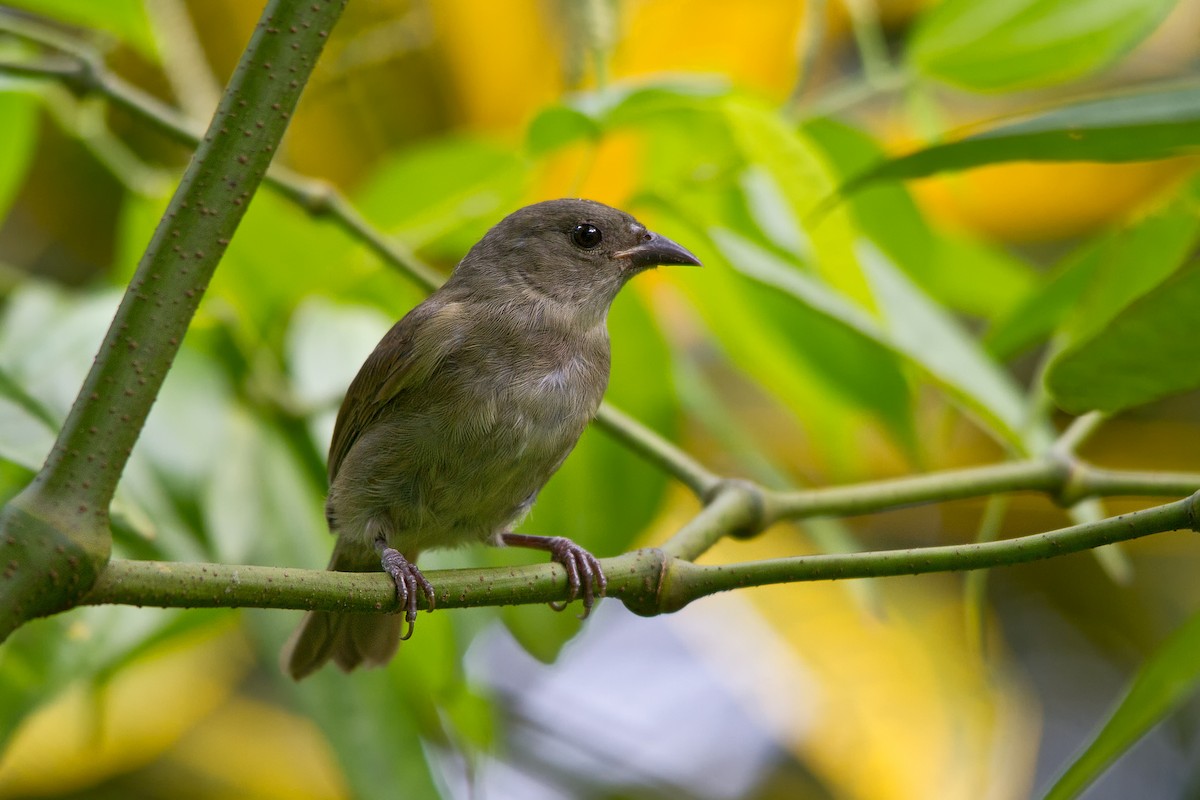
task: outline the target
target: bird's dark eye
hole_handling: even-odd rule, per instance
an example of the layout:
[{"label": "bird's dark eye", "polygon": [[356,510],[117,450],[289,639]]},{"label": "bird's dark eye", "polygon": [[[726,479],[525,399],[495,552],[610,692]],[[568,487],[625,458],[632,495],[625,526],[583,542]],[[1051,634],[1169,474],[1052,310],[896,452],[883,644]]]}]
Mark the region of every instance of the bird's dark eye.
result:
[{"label": "bird's dark eye", "polygon": [[571,237],[574,244],[583,249],[592,249],[598,246],[601,242],[603,237],[601,231],[594,225],[587,223],[582,223],[575,226],[572,232]]}]

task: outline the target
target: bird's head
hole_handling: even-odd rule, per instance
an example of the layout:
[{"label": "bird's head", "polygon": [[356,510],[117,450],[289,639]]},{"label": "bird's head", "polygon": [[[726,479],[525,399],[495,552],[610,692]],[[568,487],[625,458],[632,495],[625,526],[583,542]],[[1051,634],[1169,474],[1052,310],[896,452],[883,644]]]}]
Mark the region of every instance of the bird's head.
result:
[{"label": "bird's head", "polygon": [[498,299],[520,297],[542,299],[577,311],[581,321],[602,319],[622,286],[633,275],[659,265],[701,265],[693,254],[669,239],[652,232],[627,213],[594,201],[579,199],[560,199],[529,205],[505,217],[476,244],[455,270],[454,281],[475,291],[495,292]]}]

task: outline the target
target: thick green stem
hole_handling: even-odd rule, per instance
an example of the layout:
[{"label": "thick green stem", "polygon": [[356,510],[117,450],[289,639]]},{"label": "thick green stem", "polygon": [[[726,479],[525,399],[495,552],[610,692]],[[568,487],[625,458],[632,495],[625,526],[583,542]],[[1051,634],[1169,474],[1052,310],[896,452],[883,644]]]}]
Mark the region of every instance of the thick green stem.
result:
[{"label": "thick green stem", "polygon": [[346,0],[273,0],[267,6],[210,125],[141,260],[92,367],[45,464],[32,483],[7,506],[0,518],[0,562],[10,565],[0,582],[0,640],[25,619],[71,606],[89,586],[109,554],[108,507],[130,453],[207,285],[277,148],[302,89]]}]

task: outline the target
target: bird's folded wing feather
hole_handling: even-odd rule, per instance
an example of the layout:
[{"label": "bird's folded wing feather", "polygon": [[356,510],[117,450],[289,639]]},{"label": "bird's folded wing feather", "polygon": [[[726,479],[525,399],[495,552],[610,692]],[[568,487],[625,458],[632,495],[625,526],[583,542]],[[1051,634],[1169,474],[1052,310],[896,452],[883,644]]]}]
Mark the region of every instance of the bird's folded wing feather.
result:
[{"label": "bird's folded wing feather", "polygon": [[416,308],[393,326],[363,364],[348,390],[338,415],[329,451],[328,470],[330,482],[335,477],[342,462],[360,436],[390,402],[407,389],[418,387],[427,382],[447,357],[462,344],[465,314],[461,302],[440,303],[428,301]]}]

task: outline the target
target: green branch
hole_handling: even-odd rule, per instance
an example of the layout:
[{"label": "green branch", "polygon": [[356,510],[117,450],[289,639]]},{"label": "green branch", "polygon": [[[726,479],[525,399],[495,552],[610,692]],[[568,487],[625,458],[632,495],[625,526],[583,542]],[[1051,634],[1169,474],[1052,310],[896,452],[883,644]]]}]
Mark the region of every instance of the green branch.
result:
[{"label": "green branch", "polygon": [[[107,511],[124,466],[208,283],[268,167],[314,64],[346,0],[273,0],[267,6],[215,114],[137,268],[86,379],[41,472],[0,514],[0,562],[10,565],[4,581],[0,581],[0,640],[26,619],[74,605],[108,559],[111,543]],[[79,56],[80,75],[99,75],[96,62]],[[58,36],[51,46],[68,48]]]},{"label": "green branch", "polygon": [[706,498],[717,486],[722,479],[708,470],[695,459],[672,443],[649,429],[610,404],[606,403],[601,406],[595,421],[597,425],[643,458],[679,480],[699,497]]},{"label": "green branch", "polygon": [[767,527],[764,512],[764,491],[749,481],[729,480],[723,482],[713,494],[704,509],[689,521],[662,546],[665,551],[680,559],[693,560],[705,553],[727,535],[743,537],[753,536]]},{"label": "green branch", "polygon": [[[834,515],[855,515],[937,501],[943,501],[1025,490],[1055,493],[1065,485],[1070,471],[1057,461],[1047,459],[1021,461],[943,471],[872,482],[868,484],[826,487],[796,491],[769,492],[767,502],[768,520]],[[1198,484],[1188,491],[1194,491]]]},{"label": "green branch", "polygon": [[764,491],[765,524],[781,519],[837,515],[846,516],[872,513],[914,505],[1021,491],[1032,491],[1052,495],[1059,504],[1068,507],[1087,498],[1119,496],[1172,497],[1187,495],[1200,489],[1200,473],[1132,471],[1099,468],[1055,449],[1049,457],[982,466],[954,469],[865,483],[791,491]]},{"label": "green branch", "polygon": [[665,612],[679,608],[698,597],[733,589],[782,583],[896,576],[984,569],[1043,560],[1168,531],[1196,529],[1197,516],[1200,511],[1200,492],[1188,498],[1136,512],[1047,532],[998,541],[864,553],[801,556],[729,565],[699,565],[689,562],[677,562],[668,572],[668,580],[660,592],[660,609]]},{"label": "green branch", "polygon": [[[289,568],[190,563],[113,560],[82,603],[92,605],[115,603],[162,607],[247,607],[371,612],[397,610],[393,580],[384,573],[347,573]],[[426,574],[437,589],[437,608],[455,608],[548,602],[564,599],[567,593],[566,571],[559,565],[551,563],[525,566],[430,571]],[[645,576],[660,573],[666,556],[656,550],[640,550],[602,561],[609,580],[609,593],[652,604],[653,586],[644,585]],[[423,596],[418,601],[425,607]]]},{"label": "green branch", "polygon": [[[702,513],[679,530],[663,547],[674,556],[691,560],[700,556],[726,535],[743,537],[753,535],[779,521],[823,517],[843,517],[882,512],[917,505],[1025,491],[1049,494],[1065,507],[1091,497],[1128,496],[1168,497],[1189,495],[1200,490],[1200,474],[1105,470],[1068,456],[1061,447],[1048,457],[838,486],[789,491],[768,490],[750,481],[720,480],[710,494],[710,501]],[[720,520],[718,527],[709,523]]]},{"label": "green branch", "polygon": [[[726,565],[699,565],[659,549],[644,549],[600,561],[608,578],[608,593],[641,615],[673,612],[697,599],[723,591],[781,583],[921,574],[990,568],[1041,560],[1167,531],[1194,528],[1200,503],[1199,493],[1187,499],[1096,522],[1001,541],[864,553],[811,555]],[[348,611],[396,611],[395,589],[389,577],[381,573],[333,573],[327,571],[203,564],[113,560],[82,603],[89,604],[115,603],[163,607],[251,607]],[[557,563],[532,566],[432,571],[425,573],[437,590],[437,606],[442,609],[550,602],[566,598],[566,573]],[[722,514],[700,515],[688,525],[706,525],[718,531],[729,521]],[[737,509],[737,501],[717,501],[710,508]]]}]

